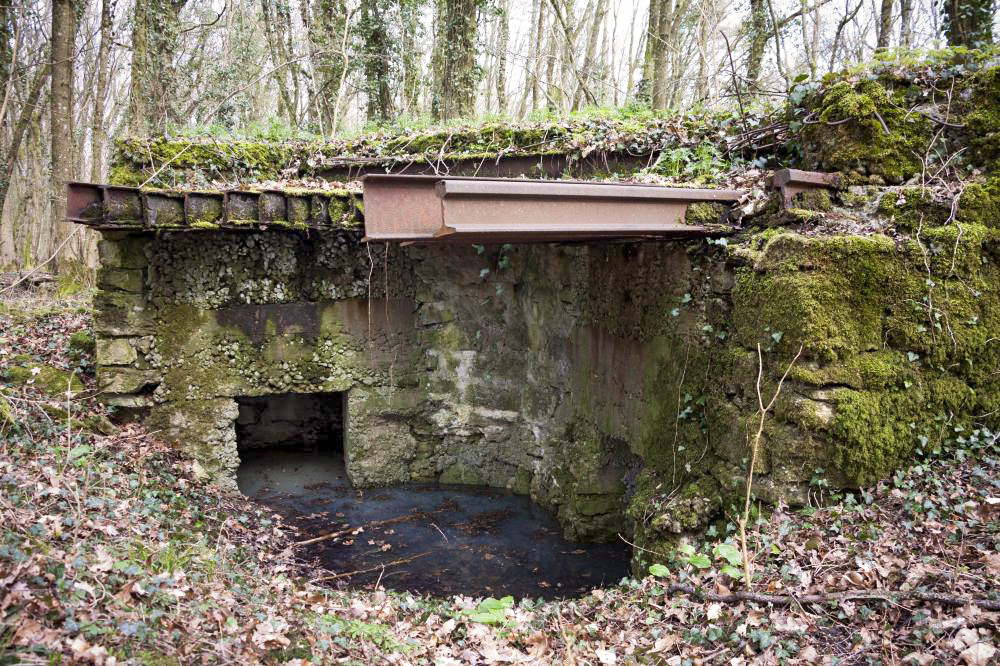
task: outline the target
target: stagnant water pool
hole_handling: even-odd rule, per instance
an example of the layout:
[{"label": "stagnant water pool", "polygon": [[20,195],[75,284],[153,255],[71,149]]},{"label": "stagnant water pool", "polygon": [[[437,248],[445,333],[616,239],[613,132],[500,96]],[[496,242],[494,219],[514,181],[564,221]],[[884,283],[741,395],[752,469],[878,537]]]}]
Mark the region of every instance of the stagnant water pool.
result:
[{"label": "stagnant water pool", "polygon": [[[245,455],[238,473],[238,486],[246,496],[276,511],[303,529],[302,539],[343,532],[340,536],[300,547],[301,555],[314,559],[336,576],[329,583],[361,588],[379,583],[393,589],[440,595],[502,596],[555,598],[579,595],[599,586],[616,583],[628,574],[629,550],[625,543],[581,544],[564,540],[554,517],[525,497],[480,487],[415,484],[378,489],[356,490],[349,483],[341,457],[270,449]],[[360,526],[363,532],[351,533]]]}]

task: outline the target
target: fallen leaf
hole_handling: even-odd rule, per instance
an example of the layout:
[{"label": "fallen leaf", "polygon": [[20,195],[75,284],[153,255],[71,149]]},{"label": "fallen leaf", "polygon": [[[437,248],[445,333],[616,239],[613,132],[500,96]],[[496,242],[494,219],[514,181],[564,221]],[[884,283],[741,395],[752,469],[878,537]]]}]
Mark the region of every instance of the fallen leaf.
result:
[{"label": "fallen leaf", "polygon": [[608,666],[612,666],[617,663],[617,656],[613,650],[600,649],[596,649],[595,654],[598,658],[601,664]]},{"label": "fallen leaf", "polygon": [[997,650],[991,645],[984,642],[979,642],[970,646],[961,652],[960,656],[965,663],[969,666],[986,666],[992,659]]}]

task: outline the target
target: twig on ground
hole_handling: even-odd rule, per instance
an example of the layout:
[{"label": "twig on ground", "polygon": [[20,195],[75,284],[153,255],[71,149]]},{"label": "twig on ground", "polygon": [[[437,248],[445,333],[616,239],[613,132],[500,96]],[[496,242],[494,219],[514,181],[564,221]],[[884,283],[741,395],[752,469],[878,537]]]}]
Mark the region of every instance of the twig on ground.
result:
[{"label": "twig on ground", "polygon": [[803,604],[820,604],[844,600],[868,600],[895,603],[910,600],[953,606],[975,605],[987,610],[1000,611],[1000,601],[969,598],[948,594],[918,591],[858,590],[822,594],[796,595],[781,595],[754,593],[747,590],[741,590],[725,594],[721,594],[705,591],[690,585],[676,583],[669,586],[668,592],[688,594],[702,600],[725,603],[736,603],[746,601],[776,605]]}]

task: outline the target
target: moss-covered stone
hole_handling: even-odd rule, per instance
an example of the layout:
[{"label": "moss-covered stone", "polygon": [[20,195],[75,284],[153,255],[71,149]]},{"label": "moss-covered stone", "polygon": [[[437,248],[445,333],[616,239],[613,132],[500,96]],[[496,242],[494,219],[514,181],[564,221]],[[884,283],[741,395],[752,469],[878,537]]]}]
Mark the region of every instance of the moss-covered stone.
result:
[{"label": "moss-covered stone", "polygon": [[29,362],[23,364],[10,366],[0,372],[0,377],[6,383],[16,386],[31,386],[51,396],[64,396],[68,393],[73,394],[83,391],[85,387],[81,379],[73,372],[54,367],[50,365]]},{"label": "moss-covered stone", "polygon": [[863,79],[856,81],[838,81],[821,92],[813,104],[813,118],[803,127],[801,135],[805,155],[804,162],[807,168],[844,172],[855,177],[879,177],[890,183],[899,183],[920,171],[920,158],[928,149],[933,130],[931,122],[922,115],[909,113],[905,100],[905,91],[888,87],[887,82],[875,79]]},{"label": "moss-covered stone", "polygon": [[709,225],[721,223],[728,209],[726,206],[718,203],[699,202],[689,204],[686,211],[685,222],[692,225]]}]

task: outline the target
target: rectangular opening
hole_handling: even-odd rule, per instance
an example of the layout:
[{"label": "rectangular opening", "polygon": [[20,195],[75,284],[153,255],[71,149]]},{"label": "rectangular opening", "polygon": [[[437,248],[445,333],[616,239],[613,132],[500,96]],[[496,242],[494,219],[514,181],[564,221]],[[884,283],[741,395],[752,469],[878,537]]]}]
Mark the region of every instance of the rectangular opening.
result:
[{"label": "rectangular opening", "polygon": [[301,394],[291,393],[257,396],[238,397],[239,414],[236,421],[237,446],[242,462],[256,453],[277,450],[343,457],[346,393],[342,392]]}]

